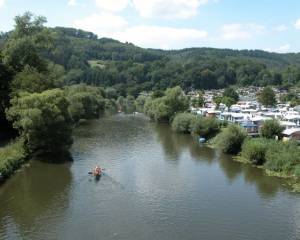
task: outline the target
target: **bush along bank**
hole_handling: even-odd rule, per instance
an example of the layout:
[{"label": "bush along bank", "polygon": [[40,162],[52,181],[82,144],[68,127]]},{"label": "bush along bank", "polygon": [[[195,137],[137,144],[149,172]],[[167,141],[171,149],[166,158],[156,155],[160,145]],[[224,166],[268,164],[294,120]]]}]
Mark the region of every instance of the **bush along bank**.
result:
[{"label": "bush along bank", "polygon": [[24,144],[22,139],[18,139],[14,141],[5,146],[0,148],[0,182],[2,182],[7,179],[10,175],[12,175],[14,171],[20,167],[26,160],[27,159],[27,155],[24,149]]},{"label": "bush along bank", "polygon": [[195,136],[199,136],[206,139],[209,139],[215,136],[220,130],[221,126],[221,122],[213,118],[200,117],[190,113],[178,113],[180,114],[176,114],[173,120],[171,125],[173,130],[179,133],[189,133]]}]

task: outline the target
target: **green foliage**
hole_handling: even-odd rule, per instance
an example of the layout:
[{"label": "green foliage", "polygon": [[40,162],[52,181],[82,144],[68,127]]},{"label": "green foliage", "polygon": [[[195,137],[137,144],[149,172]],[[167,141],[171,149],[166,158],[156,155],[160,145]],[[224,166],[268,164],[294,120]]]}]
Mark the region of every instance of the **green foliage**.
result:
[{"label": "green foliage", "polygon": [[118,109],[117,108],[117,104],[115,100],[113,99],[107,99],[106,97],[105,102],[105,112],[111,113],[115,113]]},{"label": "green foliage", "polygon": [[230,88],[226,88],[223,94],[223,97],[227,97],[233,99],[234,103],[235,103],[239,100],[239,96],[238,94],[233,88],[229,87]]},{"label": "green foliage", "polygon": [[300,105],[300,98],[293,98],[290,102],[290,106],[293,107]]},{"label": "green foliage", "polygon": [[41,92],[54,87],[45,74],[39,72],[34,68],[27,65],[26,65],[21,72],[17,73],[13,80],[11,84],[11,88],[12,92],[15,96],[19,91],[21,92],[23,91],[32,93],[37,92]]},{"label": "green foliage", "polygon": [[9,105],[10,86],[12,78],[12,74],[9,70],[7,66],[6,66],[0,62],[0,123],[1,125],[5,125],[6,119],[5,114],[5,110]]},{"label": "green foliage", "polygon": [[280,101],[283,102],[287,103],[289,102],[291,107],[298,106],[296,105],[300,105],[300,97],[299,97],[297,92],[290,92],[284,95],[280,96]]},{"label": "green foliage", "polygon": [[260,129],[260,135],[265,138],[274,139],[277,135],[279,138],[282,134],[282,132],[284,129],[279,123],[276,119],[271,119],[273,120],[269,120],[265,121]]},{"label": "green foliage", "polygon": [[164,91],[160,90],[157,90],[153,91],[153,92],[151,96],[153,99],[163,97],[165,95]]},{"label": "green foliage", "polygon": [[12,69],[16,71],[20,71],[27,65],[36,68],[40,71],[44,71],[46,68],[46,64],[44,60],[38,55],[38,52],[35,43],[30,39],[26,38],[22,38],[20,39],[11,39],[11,40],[7,42],[3,51],[4,61],[4,63],[12,67]]},{"label": "green foliage", "polygon": [[64,91],[57,89],[48,90],[41,93],[23,94],[12,99],[11,103],[12,105],[7,113],[9,120],[13,121],[13,127],[18,130],[20,134],[24,139],[26,148],[30,153],[34,152],[47,153],[55,153],[64,151],[68,149],[72,142],[71,134],[72,132],[72,124],[68,109],[69,103],[65,96]]},{"label": "green foliage", "polygon": [[144,111],[144,107],[146,102],[148,98],[148,97],[141,95],[139,96],[138,96],[135,102],[135,106],[137,111],[142,113]]},{"label": "green foliage", "polygon": [[300,156],[300,150],[296,143],[290,142],[286,143],[273,141],[273,142],[274,143],[269,145],[268,150],[266,154],[266,159],[265,168],[272,171],[284,173],[289,175],[294,174],[298,174],[299,172]]},{"label": "green foliage", "polygon": [[296,164],[298,165],[295,165],[294,170],[294,174],[296,177],[300,177],[300,164]]},{"label": "green foliage", "polygon": [[15,19],[15,29],[14,34],[13,32],[14,37],[18,37],[31,36],[31,35],[39,33],[42,29],[43,31],[43,26],[47,21],[45,17],[41,16],[35,16],[30,12],[26,12],[22,15],[16,16]]},{"label": "green foliage", "polygon": [[220,128],[220,123],[214,118],[202,117],[198,117],[194,119],[190,126],[191,131],[192,133],[206,138],[210,138],[213,137],[219,132]]},{"label": "green foliage", "polygon": [[205,101],[202,91],[201,93],[199,90],[198,95],[197,97],[193,97],[191,100],[191,105],[194,107],[203,107],[204,103],[205,105]]},{"label": "green foliage", "polygon": [[270,107],[275,106],[276,102],[276,99],[275,94],[272,88],[270,87],[266,87],[259,93],[258,97],[258,101],[263,105],[267,107]]},{"label": "green foliage", "polygon": [[147,115],[152,119],[156,121],[165,122],[172,120],[176,113],[185,112],[188,108],[189,103],[188,98],[183,92],[181,88],[179,87],[173,87],[175,88],[168,89],[166,90],[165,95],[166,96],[155,98],[156,99],[149,98],[146,102],[144,107],[144,111],[146,115]]},{"label": "green foliage", "polygon": [[153,120],[157,122],[168,122],[173,114],[170,107],[166,104],[165,96],[161,98],[157,98],[153,100],[152,99],[148,99],[145,104],[144,109],[144,113],[150,117]]},{"label": "green foliage", "polygon": [[4,147],[0,148],[0,172],[2,176],[2,177],[6,178],[10,176],[16,169],[20,167],[21,164],[25,161],[26,155],[26,154],[24,150],[24,144],[22,139],[19,139],[15,141],[10,143]]},{"label": "green foliage", "polygon": [[190,133],[191,131],[191,126],[192,122],[194,122],[197,117],[193,114],[189,113],[180,113],[176,114],[172,122],[172,129],[177,132],[180,133]]},{"label": "green foliage", "polygon": [[263,165],[264,168],[280,174],[286,176],[300,176],[300,150],[296,143],[292,142],[283,142],[270,139],[259,138],[257,139],[249,139],[244,142],[242,149],[241,156],[252,163],[256,165]]},{"label": "green foliage", "polygon": [[247,135],[244,129],[237,125],[230,125],[222,132],[218,135],[216,137],[215,141],[217,145],[224,153],[235,154],[239,153],[242,145],[247,136]]},{"label": "green foliage", "polygon": [[115,88],[109,87],[105,89],[105,94],[106,98],[111,99],[117,99],[118,96],[117,91]]},{"label": "green foliage", "polygon": [[270,140],[257,138],[259,139],[248,139],[245,141],[244,142],[242,146],[241,156],[253,164],[258,165],[263,165],[266,161],[266,153],[270,143]]},{"label": "green foliage", "polygon": [[223,99],[222,96],[213,96],[213,100],[216,105],[217,110],[218,109],[220,104],[221,104]]},{"label": "green foliage", "polygon": [[289,93],[280,96],[280,101],[283,102],[288,102],[295,98],[297,99],[298,98],[298,94],[294,92],[287,92]]},{"label": "green foliage", "polygon": [[167,89],[165,93],[165,97],[166,105],[170,107],[172,115],[177,114],[175,113],[183,112],[187,110],[189,106],[189,101],[188,97],[184,94],[183,90],[178,86],[176,87]]},{"label": "green foliage", "polygon": [[46,70],[47,66],[47,62],[42,56],[42,52],[51,48],[51,34],[43,25],[46,21],[45,17],[38,16],[34,16],[31,12],[27,12],[22,15],[15,18],[15,29],[10,35],[4,47],[3,51],[3,55],[4,63],[10,66],[15,72],[21,71],[27,65],[36,69],[41,72]]},{"label": "green foliage", "polygon": [[222,103],[224,103],[228,108],[232,106],[232,105],[236,103],[236,102],[233,98],[229,97],[222,97]]},{"label": "green foliage", "polygon": [[81,84],[82,85],[74,85],[66,88],[65,90],[67,99],[68,99],[69,105],[68,109],[70,114],[72,118],[75,123],[82,119],[88,119],[97,118],[102,110],[103,112],[105,108],[105,101],[103,97],[103,93],[102,89],[95,87],[85,85]]}]

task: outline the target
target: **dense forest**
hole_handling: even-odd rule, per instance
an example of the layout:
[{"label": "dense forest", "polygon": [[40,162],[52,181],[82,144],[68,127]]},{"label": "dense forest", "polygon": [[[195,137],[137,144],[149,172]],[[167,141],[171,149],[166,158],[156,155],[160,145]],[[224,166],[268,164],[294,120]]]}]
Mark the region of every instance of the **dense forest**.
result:
[{"label": "dense forest", "polygon": [[[28,50],[35,47],[40,57],[63,67],[66,74],[63,81],[64,85],[83,83],[90,85],[107,87],[108,86],[114,87],[118,93],[124,96],[128,94],[136,96],[142,91],[163,89],[180,85],[184,90],[199,89],[223,88],[229,85],[240,85],[244,86],[251,85],[261,86],[272,85],[278,85],[286,87],[300,83],[300,54],[285,54],[271,53],[259,50],[239,50],[204,48],[195,48],[165,51],[161,50],[140,48],[130,43],[123,43],[109,38],[99,38],[93,33],[76,29],[59,27],[53,28],[40,27],[36,30],[42,39],[38,39],[45,46],[27,46]],[[1,34],[0,47],[3,51],[14,32]]]}]

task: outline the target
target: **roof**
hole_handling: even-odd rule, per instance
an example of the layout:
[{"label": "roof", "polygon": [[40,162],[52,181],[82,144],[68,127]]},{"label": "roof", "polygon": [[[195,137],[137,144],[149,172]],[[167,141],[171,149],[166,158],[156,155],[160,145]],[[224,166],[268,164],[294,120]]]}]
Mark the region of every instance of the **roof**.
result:
[{"label": "roof", "polygon": [[283,126],[296,126],[296,124],[292,122],[286,121],[280,121],[280,125]]},{"label": "roof", "polygon": [[241,123],[241,126],[244,127],[249,127],[249,128],[253,127],[257,127],[258,125],[253,123],[250,121],[245,121]]},{"label": "roof", "polygon": [[287,115],[283,117],[286,119],[291,120],[296,119],[300,119],[300,115]]},{"label": "roof", "polygon": [[218,110],[211,110],[211,109],[206,112],[210,114],[217,113],[215,114],[220,113],[222,112]]},{"label": "roof", "polygon": [[247,116],[247,115],[242,113],[238,113],[232,112],[231,115],[233,118],[242,118]]},{"label": "roof", "polygon": [[242,109],[242,112],[251,112],[254,113],[259,111],[256,109]]},{"label": "roof", "polygon": [[249,119],[252,121],[261,121],[270,120],[273,118],[262,116],[256,116],[252,118]]},{"label": "roof", "polygon": [[285,135],[289,135],[288,136],[293,134],[297,132],[299,132],[300,134],[300,128],[290,128],[292,129],[287,129],[283,131],[284,136]]}]

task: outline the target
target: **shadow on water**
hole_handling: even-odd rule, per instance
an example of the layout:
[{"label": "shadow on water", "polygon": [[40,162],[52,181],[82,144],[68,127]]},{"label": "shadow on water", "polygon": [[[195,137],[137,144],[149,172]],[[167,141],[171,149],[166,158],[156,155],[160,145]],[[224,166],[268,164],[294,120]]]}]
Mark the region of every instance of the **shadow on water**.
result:
[{"label": "shadow on water", "polygon": [[191,138],[190,135],[186,134],[178,134],[171,130],[168,124],[155,124],[154,129],[155,127],[155,132],[157,133],[157,137],[158,141],[162,144],[164,153],[166,157],[166,159],[170,160],[177,161],[179,160],[182,153],[182,152],[188,148],[191,142]]},{"label": "shadow on water", "polygon": [[73,162],[73,158],[70,152],[68,151],[63,152],[54,154],[39,154],[32,157],[32,160],[36,161],[45,162],[43,163],[61,164],[65,164],[71,162]]},{"label": "shadow on water", "polygon": [[241,175],[246,183],[255,186],[257,191],[264,197],[275,197],[277,192],[280,190],[288,190],[287,182],[283,179],[275,177],[267,176],[263,170],[255,167],[249,164],[246,164],[234,161],[231,156],[218,152],[219,165],[230,182],[234,182]]},{"label": "shadow on water", "polygon": [[[54,164],[54,160],[49,163],[47,158],[37,157],[30,162],[30,167],[24,167],[19,171],[0,188],[0,236],[11,236],[13,239],[18,238],[18,234],[21,234],[24,238],[24,233],[34,231],[32,228],[45,227],[49,224],[49,219],[55,219],[58,213],[62,214],[64,209],[68,206],[70,186],[72,181],[72,175],[70,169],[70,164],[69,159],[66,159],[64,164]],[[43,220],[45,220],[45,225],[43,225]],[[13,233],[8,232],[13,230]]]}]

